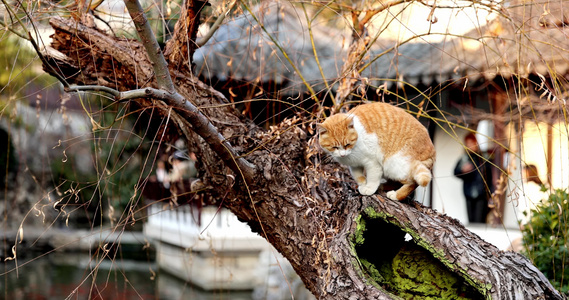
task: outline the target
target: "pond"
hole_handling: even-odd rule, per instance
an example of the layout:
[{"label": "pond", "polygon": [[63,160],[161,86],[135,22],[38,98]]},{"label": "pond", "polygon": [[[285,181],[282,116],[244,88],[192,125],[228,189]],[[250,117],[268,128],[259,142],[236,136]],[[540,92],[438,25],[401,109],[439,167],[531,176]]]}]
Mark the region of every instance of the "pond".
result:
[{"label": "pond", "polygon": [[24,258],[19,258],[17,269],[14,261],[5,261],[0,268],[0,299],[18,300],[23,299],[99,299],[103,300],[158,299],[194,299],[203,300],[226,299],[247,300],[251,299],[251,292],[221,291],[207,292],[171,276],[162,270],[158,270],[155,264],[151,261],[132,260],[117,258],[113,260],[107,259],[93,259],[88,253],[59,253],[55,252],[47,255],[27,253]]}]

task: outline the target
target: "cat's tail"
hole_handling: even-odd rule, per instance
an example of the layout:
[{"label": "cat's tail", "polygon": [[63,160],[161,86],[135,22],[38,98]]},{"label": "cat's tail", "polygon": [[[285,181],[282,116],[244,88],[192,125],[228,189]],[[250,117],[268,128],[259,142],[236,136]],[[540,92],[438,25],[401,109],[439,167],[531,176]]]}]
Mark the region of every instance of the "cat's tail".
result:
[{"label": "cat's tail", "polygon": [[428,159],[424,161],[418,161],[414,169],[413,176],[414,181],[419,185],[424,187],[428,185],[432,178],[431,171],[431,169],[434,163],[434,159]]}]

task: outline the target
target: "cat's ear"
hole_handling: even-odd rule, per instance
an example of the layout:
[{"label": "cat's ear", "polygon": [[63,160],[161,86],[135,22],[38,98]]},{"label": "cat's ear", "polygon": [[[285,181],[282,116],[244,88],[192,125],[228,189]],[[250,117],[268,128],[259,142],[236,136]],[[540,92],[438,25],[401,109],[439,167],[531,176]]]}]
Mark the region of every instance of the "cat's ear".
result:
[{"label": "cat's ear", "polygon": [[318,131],[319,134],[323,134],[327,132],[328,130],[324,127],[322,123],[316,123],[316,127]]}]

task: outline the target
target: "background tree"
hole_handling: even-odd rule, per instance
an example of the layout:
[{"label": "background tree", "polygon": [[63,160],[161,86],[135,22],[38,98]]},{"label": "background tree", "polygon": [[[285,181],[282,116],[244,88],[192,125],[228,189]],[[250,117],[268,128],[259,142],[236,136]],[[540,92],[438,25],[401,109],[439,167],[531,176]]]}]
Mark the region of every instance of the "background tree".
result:
[{"label": "background tree", "polygon": [[[379,57],[369,57],[371,45],[384,29],[369,33],[369,19],[382,12],[393,14],[388,8],[408,5],[407,0],[358,5],[349,2],[308,4],[299,2],[294,7],[313,27],[312,18],[325,11],[339,18],[346,18],[352,29],[350,47],[335,88],[321,71],[324,88],[320,90],[306,78],[288,50],[264,23],[261,12],[268,8],[260,4],[255,10],[247,2],[219,4],[227,13],[235,6],[254,20],[250,27],[262,30],[274,46],[273,50],[284,58],[304,86],[307,107],[267,129],[260,126],[243,114],[222,92],[203,82],[194,75],[193,52],[205,42],[197,38],[197,32],[206,3],[201,1],[187,1],[182,4],[180,15],[169,40],[162,49],[138,0],[126,0],[125,4],[137,33],[137,40],[116,34],[97,21],[97,3],[36,3],[4,3],[8,16],[4,21],[6,26],[32,42],[46,72],[58,78],[67,93],[97,93],[103,95],[117,107],[131,105],[136,113],[149,114],[155,125],[153,140],[161,142],[168,137],[183,136],[189,149],[200,158],[199,171],[201,183],[194,185],[206,203],[228,208],[269,242],[288,259],[309,290],[319,298],[350,299],[390,299],[400,295],[406,297],[479,298],[507,299],[514,298],[563,298],[531,262],[520,254],[501,251],[484,241],[453,219],[416,203],[401,203],[388,200],[381,194],[369,197],[359,195],[345,169],[333,163],[323,163],[315,141],[313,123],[334,111],[366,98],[365,59],[373,60]],[[501,13],[513,28],[520,25],[502,4],[491,2],[480,7]],[[47,21],[54,31],[50,45],[43,44],[36,27]],[[145,173],[141,172],[140,179],[132,189],[131,205],[136,206],[145,183]],[[431,8],[430,21],[435,22],[434,11],[445,7],[437,3],[417,2]],[[561,94],[560,79],[546,91],[559,99]],[[432,98],[425,95],[424,105],[417,108],[422,117]],[[125,226],[133,215],[126,213],[119,221],[119,226]],[[90,118],[95,132],[103,127],[97,120]],[[427,276],[416,276],[416,270],[423,270]],[[48,12],[47,7],[57,7],[57,13]],[[412,106],[413,102],[401,96],[401,100]]]}]

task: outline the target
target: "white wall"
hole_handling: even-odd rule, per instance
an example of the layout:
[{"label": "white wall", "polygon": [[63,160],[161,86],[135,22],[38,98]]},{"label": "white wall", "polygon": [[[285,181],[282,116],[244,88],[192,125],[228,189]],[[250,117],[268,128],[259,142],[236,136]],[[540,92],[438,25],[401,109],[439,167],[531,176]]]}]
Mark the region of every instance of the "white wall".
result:
[{"label": "white wall", "polygon": [[504,227],[509,228],[519,228],[519,220],[523,220],[527,219],[523,215],[523,211],[536,207],[530,204],[529,197],[526,196],[524,189],[528,188],[527,184],[524,184],[522,177],[522,165],[520,157],[511,155],[509,158],[509,176],[508,185],[505,194],[506,192],[503,222]]},{"label": "white wall", "polygon": [[452,129],[445,127],[446,132],[438,128],[435,136],[434,143],[436,150],[436,162],[433,169],[433,192],[432,207],[438,211],[446,214],[457,219],[464,224],[468,224],[468,219],[465,200],[462,190],[462,181],[454,176],[454,168],[461,155],[465,152],[462,145],[464,136],[467,134],[467,130],[457,129]]},{"label": "white wall", "polygon": [[[548,197],[548,193],[540,191],[540,188],[536,183],[523,181],[521,173],[523,165],[530,164],[537,166],[540,179],[547,184],[548,173],[547,164],[547,149],[548,127],[552,125],[543,122],[537,123],[533,121],[526,121],[524,125],[524,130],[521,148],[521,157],[515,157],[513,167],[511,165],[509,171],[510,176],[509,185],[507,189],[504,219],[504,226],[510,228],[518,227],[518,220],[527,221],[528,217],[523,216],[523,211],[529,212],[529,209],[535,209],[540,202]],[[566,189],[569,185],[569,129],[564,122],[558,122],[552,126],[552,165],[551,173],[552,187]],[[520,141],[516,141],[511,145],[517,148]]]},{"label": "white wall", "polygon": [[[552,156],[553,154],[552,163],[552,187],[562,189],[567,189],[569,186],[569,127],[565,122],[558,122],[553,126],[552,135]],[[543,181],[545,178],[541,177]]]},{"label": "white wall", "polygon": [[[508,185],[505,192],[506,195],[503,220],[504,227],[514,229],[519,228],[518,220],[526,220],[522,212],[534,208],[538,202],[548,196],[539,191],[539,187],[534,184],[525,182],[522,178],[522,166],[526,164],[534,164],[538,166],[540,178],[545,182],[547,178],[546,156],[547,134],[547,124],[539,124],[539,126],[529,122],[525,124],[521,148],[516,137],[518,133],[511,130],[506,131],[510,136],[510,150],[517,154],[508,156],[512,162],[508,166]],[[464,152],[462,145],[466,130],[446,128],[438,128],[436,133],[434,142],[437,153],[437,159],[433,171],[433,197],[431,206],[435,209],[457,219],[464,224],[469,224],[466,210],[465,199],[462,192],[462,181],[454,176],[454,168],[459,158]],[[553,128],[552,186],[556,188],[566,188],[569,184],[569,129],[563,124],[556,124]],[[421,200],[422,195],[418,192],[417,201],[427,204]]]}]

